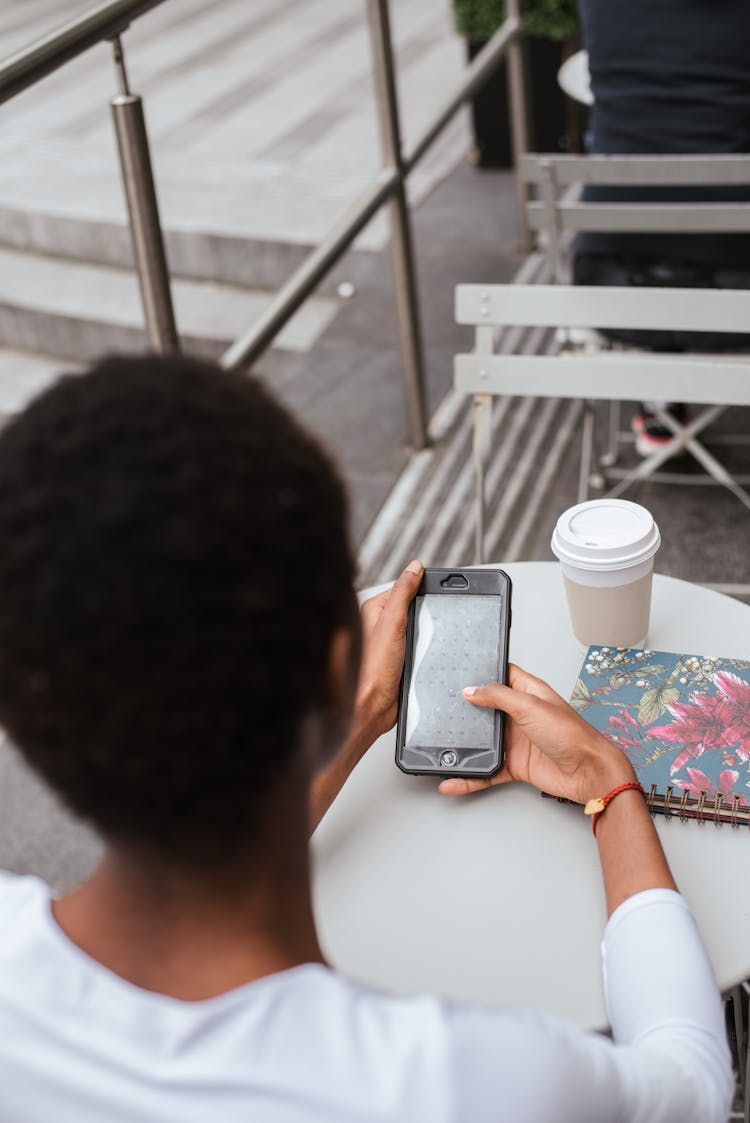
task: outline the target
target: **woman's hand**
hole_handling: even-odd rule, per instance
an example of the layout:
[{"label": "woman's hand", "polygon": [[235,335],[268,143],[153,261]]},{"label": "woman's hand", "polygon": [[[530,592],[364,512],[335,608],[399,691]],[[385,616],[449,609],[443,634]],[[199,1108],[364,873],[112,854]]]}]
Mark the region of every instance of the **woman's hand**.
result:
[{"label": "woman's hand", "polygon": [[370,730],[373,740],[393,726],[397,715],[399,688],[404,663],[407,613],[409,604],[419,588],[424,570],[421,562],[415,560],[409,563],[392,587],[365,601],[361,607],[363,651],[355,705],[354,723]]},{"label": "woman's hand", "polygon": [[337,756],[313,778],[310,790],[310,831],[314,830],[355,766],[377,738],[393,726],[397,715],[399,689],[404,660],[407,616],[408,607],[422,581],[423,567],[419,561],[412,561],[392,587],[364,602],[361,609],[362,637],[362,655],[352,723],[346,740]]},{"label": "woman's hand", "polygon": [[509,686],[497,684],[463,690],[466,701],[475,705],[502,710],[507,716],[505,724],[505,760],[503,768],[493,777],[486,779],[446,779],[438,787],[444,795],[460,795],[515,780],[524,781],[551,795],[562,797],[584,804],[591,798],[604,794],[619,784],[631,781],[636,777],[625,755],[592,727],[547,684],[512,664],[509,668]]}]

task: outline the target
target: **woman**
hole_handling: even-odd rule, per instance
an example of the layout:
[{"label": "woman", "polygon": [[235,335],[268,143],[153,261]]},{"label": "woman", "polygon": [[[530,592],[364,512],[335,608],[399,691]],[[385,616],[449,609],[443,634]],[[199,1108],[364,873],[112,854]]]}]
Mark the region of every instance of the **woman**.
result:
[{"label": "woman", "polygon": [[[493,782],[521,780],[581,803],[617,791],[598,820],[596,832],[610,916],[603,943],[614,1042],[540,1014],[455,1006],[432,997],[392,998],[343,979],[326,965],[316,937],[310,895],[307,836],[365,750],[395,719],[408,604],[419,584],[423,567],[413,562],[388,592],[365,604],[359,633],[342,485],[325,455],[258,384],[195,360],[112,359],[47,391],[0,434],[0,719],[27,760],[104,841],[103,860],[82,885],[56,900],[37,879],[0,876],[0,1118],[6,1123],[193,1120],[328,1121],[633,1120],[716,1123],[726,1118],[732,1086],[719,994],[692,919],[677,891],[627,760],[540,681],[514,668],[510,684],[466,689],[467,704],[501,707],[508,715],[505,768]],[[462,795],[480,782],[448,780],[442,793]]]}]

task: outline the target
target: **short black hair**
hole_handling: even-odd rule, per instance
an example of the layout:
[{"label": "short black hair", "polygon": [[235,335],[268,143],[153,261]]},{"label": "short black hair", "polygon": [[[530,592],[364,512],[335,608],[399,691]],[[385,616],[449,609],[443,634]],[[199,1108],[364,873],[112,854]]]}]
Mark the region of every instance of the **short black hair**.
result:
[{"label": "short black hair", "polygon": [[65,375],[0,433],[0,721],[27,760],[75,811],[108,838],[134,843],[171,855],[219,851],[249,835],[263,794],[284,772],[298,745],[303,719],[325,703],[328,646],[335,629],[351,621],[353,568],[344,488],[329,457],[256,380],[192,358],[112,357],[82,375]]}]

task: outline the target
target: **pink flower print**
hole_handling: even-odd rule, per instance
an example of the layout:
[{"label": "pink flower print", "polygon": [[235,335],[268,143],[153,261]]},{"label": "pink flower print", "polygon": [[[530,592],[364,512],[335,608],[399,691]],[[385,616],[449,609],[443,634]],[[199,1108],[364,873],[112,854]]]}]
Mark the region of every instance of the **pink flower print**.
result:
[{"label": "pink flower print", "polygon": [[[739,778],[739,772],[727,769],[720,772],[717,779],[718,791],[713,785],[708,777],[700,770],[688,767],[687,772],[689,779],[675,781],[676,785],[697,798],[703,792],[713,800],[720,794],[731,802],[733,788]],[[741,796],[738,803],[742,806],[747,806],[747,800]]]},{"label": "pink flower print", "polygon": [[706,750],[729,747],[735,742],[728,737],[730,711],[727,699],[721,693],[715,695],[695,694],[691,702],[670,704],[667,708],[675,720],[663,726],[653,726],[648,729],[648,736],[672,743],[684,744],[685,748],[673,760],[670,769],[672,775],[685,765],[689,759],[698,757]]},{"label": "pink flower print", "polygon": [[741,758],[746,761],[750,760],[750,685],[731,672],[717,672],[713,677],[716,685],[726,700],[727,745],[736,745],[736,751]]},{"label": "pink flower print", "polygon": [[626,708],[621,708],[614,714],[610,715],[609,722],[608,739],[616,745],[631,759],[636,755],[634,751],[643,752],[643,734],[638,724]]},{"label": "pink flower print", "polygon": [[641,738],[641,731],[638,723],[627,709],[623,707],[617,712],[621,720],[623,728],[630,726],[632,730],[634,730],[638,737]]}]

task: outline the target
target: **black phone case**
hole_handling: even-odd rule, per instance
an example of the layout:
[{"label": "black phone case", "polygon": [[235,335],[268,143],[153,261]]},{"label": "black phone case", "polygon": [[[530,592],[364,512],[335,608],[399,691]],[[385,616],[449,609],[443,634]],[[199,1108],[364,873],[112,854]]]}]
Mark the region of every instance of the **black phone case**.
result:
[{"label": "black phone case", "polygon": [[[501,597],[501,610],[498,681],[507,682],[509,634],[511,623],[511,598],[512,582],[503,569],[454,569],[425,569],[417,595],[436,594],[449,596],[486,595]],[[460,767],[460,760],[454,767],[417,767],[405,760],[406,706],[413,669],[416,605],[416,597],[408,607],[405,661],[400,685],[395,760],[398,767],[409,775],[437,775],[441,777],[483,778],[494,775],[502,766],[504,757],[503,748],[504,715],[499,710],[494,713],[494,753],[491,765],[478,770],[469,764],[465,767]],[[447,588],[441,583],[454,576],[466,578],[467,586],[463,588]],[[445,748],[438,745],[429,747],[436,753],[442,753]]]}]

